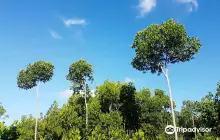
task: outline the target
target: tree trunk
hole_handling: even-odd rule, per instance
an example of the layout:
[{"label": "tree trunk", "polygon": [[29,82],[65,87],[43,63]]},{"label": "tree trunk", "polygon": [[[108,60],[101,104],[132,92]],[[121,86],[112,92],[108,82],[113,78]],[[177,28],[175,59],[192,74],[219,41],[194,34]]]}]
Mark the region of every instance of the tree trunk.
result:
[{"label": "tree trunk", "polygon": [[39,92],[40,84],[37,85],[36,99],[36,118],[35,131],[35,140],[37,140],[37,134],[38,120],[38,98]]},{"label": "tree trunk", "polygon": [[86,99],[87,92],[86,94],[87,90],[86,89],[87,87],[85,83],[85,100],[86,114],[86,125],[88,125],[88,111],[87,98]]},{"label": "tree trunk", "polygon": [[167,83],[169,92],[170,100],[171,108],[173,123],[175,135],[175,140],[178,140],[178,135],[176,129],[176,125],[175,116],[174,109],[173,105],[172,92],[169,79],[168,72],[168,68],[165,69],[165,72],[161,66],[161,68],[166,78]]},{"label": "tree trunk", "polygon": [[[194,118],[194,113],[192,116],[193,125],[193,129],[195,127]],[[195,132],[195,139],[196,137],[196,130]]]}]

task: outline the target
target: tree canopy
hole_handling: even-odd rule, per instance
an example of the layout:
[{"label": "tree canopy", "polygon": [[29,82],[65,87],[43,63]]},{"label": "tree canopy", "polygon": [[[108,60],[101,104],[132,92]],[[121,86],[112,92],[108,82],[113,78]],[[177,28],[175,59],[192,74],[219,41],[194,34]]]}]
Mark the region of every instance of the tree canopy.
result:
[{"label": "tree canopy", "polygon": [[93,75],[92,77],[93,72],[92,65],[88,64],[86,60],[82,59],[80,59],[80,60],[71,64],[69,68],[69,72],[66,77],[67,79],[68,80],[69,80],[74,83],[81,84],[87,80],[88,79],[89,81],[93,81]]},{"label": "tree canopy", "polygon": [[149,71],[153,73],[161,74],[162,73],[161,66],[166,67],[170,64],[176,63],[179,62],[185,62],[190,60],[193,59],[194,55],[197,54],[201,46],[200,41],[198,38],[188,36],[185,27],[179,23],[171,19],[161,24],[154,24],[150,25],[145,29],[141,31],[138,32],[135,37],[134,41],[131,48],[135,49],[136,55],[132,61],[132,66],[136,69],[144,72]]},{"label": "tree canopy", "polygon": [[45,62],[41,60],[42,61],[34,62],[33,64],[29,64],[26,69],[22,69],[19,73],[17,79],[17,84],[19,88],[26,89],[30,89],[36,86],[38,82],[42,82],[44,83],[50,80],[52,80],[51,79],[53,75],[54,66],[53,64],[49,62]]}]

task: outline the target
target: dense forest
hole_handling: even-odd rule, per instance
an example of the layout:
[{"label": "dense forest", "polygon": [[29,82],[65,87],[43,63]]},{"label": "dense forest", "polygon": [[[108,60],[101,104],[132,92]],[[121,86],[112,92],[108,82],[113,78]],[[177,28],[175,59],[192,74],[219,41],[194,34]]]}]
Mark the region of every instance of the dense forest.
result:
[{"label": "dense forest", "polygon": [[[98,140],[106,140],[110,139],[115,140],[126,139],[141,140],[153,140],[157,139],[162,140],[170,140],[174,139],[173,135],[167,135],[164,130],[167,124],[171,124],[172,123],[169,104],[169,98],[162,89],[156,89],[152,93],[148,88],[144,88],[139,91],[137,91],[132,83],[124,83],[109,81],[105,81],[102,85],[98,86],[95,92],[96,96],[89,96],[90,90],[87,91],[88,97],[88,125],[86,125],[85,116],[86,116],[84,98],[82,94],[73,94],[69,99],[67,104],[65,104],[60,108],[58,108],[58,104],[55,100],[45,115],[41,114],[40,119],[39,117],[38,139],[45,140],[77,140],[81,139]],[[184,101],[180,112],[175,112],[178,126],[189,128],[198,127],[212,128],[212,133],[179,133],[179,137],[190,140],[196,137],[199,140],[214,140],[215,138],[220,136],[220,116],[219,112],[220,108],[220,86],[218,83],[216,93],[209,93],[199,101]],[[6,127],[2,121],[0,124],[0,135],[2,140],[29,140],[34,139],[35,118],[31,115],[29,116],[23,116],[20,121],[16,121],[11,125]],[[1,117],[3,117],[4,111],[1,105]],[[193,127],[193,121],[195,125]]]},{"label": "dense forest", "polygon": [[[63,106],[59,108],[58,102],[54,101],[46,114],[40,113],[40,118],[30,115],[22,116],[21,120],[16,120],[9,126],[5,126],[4,121],[8,117],[7,112],[0,103],[0,139],[5,140],[62,140],[127,140],[171,140],[175,139],[190,140],[214,140],[220,138],[220,84],[217,84],[216,93],[209,93],[204,97],[197,101],[188,100],[183,102],[180,112],[175,110],[176,106],[175,101],[172,100],[171,87],[169,80],[168,71],[169,65],[192,60],[201,47],[200,41],[196,38],[187,36],[184,26],[173,20],[169,20],[161,24],[153,24],[136,34],[132,47],[135,51],[136,55],[131,63],[134,68],[145,73],[149,71],[153,74],[164,75],[168,85],[168,94],[162,89],[150,89],[146,87],[139,90],[137,90],[134,83],[128,83],[105,80],[103,84],[97,86],[93,95],[89,85],[94,81],[92,65],[83,59],[73,62],[70,66],[66,78],[72,85],[71,89],[73,94]],[[52,80],[54,67],[52,63],[41,60],[27,65],[27,68],[20,71],[17,77],[17,87],[26,90],[33,88],[40,89],[39,85]],[[166,125],[173,125],[174,127],[193,128],[212,128],[210,132],[188,132],[186,133],[180,132],[170,135],[165,132]],[[37,89],[37,99],[39,94]]]}]

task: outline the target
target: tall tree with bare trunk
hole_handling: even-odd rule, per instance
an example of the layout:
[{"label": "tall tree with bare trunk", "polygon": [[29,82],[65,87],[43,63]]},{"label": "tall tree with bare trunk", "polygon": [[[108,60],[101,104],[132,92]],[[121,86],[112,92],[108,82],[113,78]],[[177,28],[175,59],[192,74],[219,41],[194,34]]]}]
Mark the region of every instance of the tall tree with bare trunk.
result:
[{"label": "tall tree with bare trunk", "polygon": [[[136,55],[132,60],[132,64],[134,68],[145,73],[145,72],[150,71],[154,74],[157,73],[159,76],[162,72],[166,79],[170,98],[170,102],[173,122],[174,128],[176,130],[176,126],[174,110],[173,103],[172,92],[169,78],[169,74],[168,69],[170,64],[174,64],[180,62],[184,62],[189,61],[194,58],[193,56],[198,53],[201,46],[200,40],[197,38],[191,37],[187,35],[185,27],[172,19],[160,24],[153,24],[149,26],[145,29],[141,31],[137,32],[133,43],[131,48],[135,49]],[[178,138],[177,132],[175,131],[175,139],[177,140]]]},{"label": "tall tree with bare trunk", "polygon": [[88,111],[87,96],[88,92],[87,88],[88,86],[87,81],[93,81],[93,72],[92,65],[88,64],[86,60],[82,59],[80,59],[80,60],[71,64],[69,68],[69,72],[66,76],[67,80],[71,81],[72,83],[72,88],[74,92],[75,93],[79,93],[80,90],[84,90],[85,110],[86,110],[86,125],[88,125]]},{"label": "tall tree with bare trunk", "polygon": [[34,87],[36,87],[36,116],[35,133],[35,140],[37,140],[37,136],[38,118],[38,109],[39,111],[38,102],[39,90],[40,86],[40,82],[45,83],[51,80],[54,73],[54,66],[52,63],[43,61],[41,60],[42,61],[38,61],[32,64],[28,64],[27,68],[25,70],[23,69],[20,71],[17,77],[17,84],[19,88],[24,89],[26,90],[31,89]]}]

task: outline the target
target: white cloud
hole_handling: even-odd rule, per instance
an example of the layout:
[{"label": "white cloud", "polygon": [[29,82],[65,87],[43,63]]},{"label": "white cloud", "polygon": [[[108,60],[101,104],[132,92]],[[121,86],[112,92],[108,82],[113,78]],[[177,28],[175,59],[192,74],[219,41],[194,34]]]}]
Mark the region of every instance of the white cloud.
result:
[{"label": "white cloud", "polygon": [[85,25],[87,23],[85,19],[80,19],[74,18],[76,19],[73,18],[71,19],[69,19],[63,20],[64,24],[68,27],[70,27],[72,25]]},{"label": "white cloud", "polygon": [[135,80],[131,78],[127,77],[125,79],[125,83],[134,82],[135,82]]},{"label": "white cloud", "polygon": [[54,39],[62,39],[62,38],[59,34],[52,30],[51,29],[50,34]]},{"label": "white cloud", "polygon": [[60,93],[61,97],[66,98],[68,98],[72,96],[73,92],[72,90],[66,90]]},{"label": "white cloud", "polygon": [[194,6],[196,10],[198,9],[199,5],[197,0],[176,0],[178,3],[183,4],[190,4],[191,5],[189,9],[190,13],[192,10],[192,6]]},{"label": "white cloud", "polygon": [[154,7],[156,7],[157,2],[155,1],[157,0],[139,0],[139,4],[138,7],[140,14],[141,17],[145,16],[145,15],[151,11]]}]

